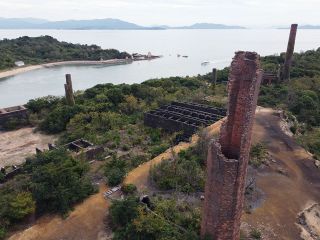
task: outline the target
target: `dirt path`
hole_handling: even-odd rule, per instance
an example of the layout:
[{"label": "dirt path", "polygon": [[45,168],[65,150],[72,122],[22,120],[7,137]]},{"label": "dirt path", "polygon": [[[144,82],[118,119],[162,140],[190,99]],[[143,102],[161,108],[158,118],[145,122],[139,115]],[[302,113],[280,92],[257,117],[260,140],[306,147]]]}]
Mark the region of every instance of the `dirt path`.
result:
[{"label": "dirt path", "polygon": [[268,168],[259,172],[257,179],[257,185],[265,194],[265,199],[261,207],[254,210],[252,214],[245,215],[243,219],[251,225],[259,229],[271,231],[276,235],[271,239],[281,239],[294,240],[299,239],[300,231],[296,225],[298,214],[312,202],[320,202],[320,171],[315,167],[314,162],[311,157],[305,150],[295,143],[293,139],[282,132],[280,128],[280,118],[270,109],[261,109],[256,115],[256,119],[254,127],[254,141],[265,143],[272,157],[277,162]]},{"label": "dirt path", "polygon": [[48,149],[47,143],[52,143],[56,140],[56,136],[49,135],[45,135],[40,133],[35,133],[34,128],[25,128],[14,131],[4,132],[0,132],[0,167],[22,164],[25,160],[26,157],[35,153],[35,148],[37,147],[40,149]]},{"label": "dirt path", "polygon": [[59,216],[47,216],[40,219],[31,227],[10,237],[9,240],[81,240],[105,240],[107,237],[104,232],[105,225],[104,222],[108,207],[108,203],[104,198],[102,193],[106,191],[107,187],[103,184],[101,184],[99,193],[92,196],[85,200],[82,204],[78,205],[66,220],[64,220]]}]

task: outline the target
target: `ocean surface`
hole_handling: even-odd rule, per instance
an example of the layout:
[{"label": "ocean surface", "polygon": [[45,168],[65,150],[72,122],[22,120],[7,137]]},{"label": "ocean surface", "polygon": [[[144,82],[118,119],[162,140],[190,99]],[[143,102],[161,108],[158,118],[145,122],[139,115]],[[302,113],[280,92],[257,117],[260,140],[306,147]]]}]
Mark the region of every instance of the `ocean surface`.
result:
[{"label": "ocean surface", "polygon": [[[190,76],[207,73],[214,67],[220,69],[229,66],[235,51],[242,50],[256,51],[263,56],[285,52],[289,35],[289,30],[265,29],[241,29],[239,30],[0,30],[0,39],[6,38],[10,39],[22,36],[33,36],[50,35],[62,41],[85,44],[97,44],[104,48],[113,48],[131,53],[139,53],[146,54],[150,51],[153,55],[162,55],[162,58],[150,61],[141,61],[126,65],[108,66],[61,66],[36,70],[11,77],[0,79],[0,108],[25,103],[30,99],[48,95],[64,95],[65,73],[72,73],[74,90],[83,90],[100,83],[112,83],[116,84],[123,83],[140,83],[148,79],[175,76]],[[299,52],[320,47],[320,30],[298,30],[295,51]],[[178,54],[188,56],[187,58],[177,56]],[[201,65],[205,61],[209,61],[207,65]]]}]

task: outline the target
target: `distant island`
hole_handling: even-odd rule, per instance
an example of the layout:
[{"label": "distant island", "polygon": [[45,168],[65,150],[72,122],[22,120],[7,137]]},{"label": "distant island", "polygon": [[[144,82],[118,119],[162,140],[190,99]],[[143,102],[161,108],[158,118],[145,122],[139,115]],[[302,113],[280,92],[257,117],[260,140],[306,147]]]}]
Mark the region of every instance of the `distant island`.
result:
[{"label": "distant island", "polygon": [[208,23],[198,23],[188,26],[181,26],[173,27],[164,25],[147,27],[149,26],[143,26],[128,22],[118,19],[109,18],[103,19],[81,20],[50,21],[42,19],[28,18],[0,18],[0,29],[59,29],[82,30],[91,30],[95,29],[108,30],[155,30],[178,29],[245,29],[245,27],[239,26],[231,26],[222,24]]},{"label": "distant island", "polygon": [[168,28],[175,29],[246,29],[245,27],[239,26],[233,26],[221,24],[207,23],[197,23],[190,26],[176,27],[170,27]]},{"label": "distant island", "polygon": [[[300,28],[298,29],[320,29],[320,25],[302,25],[298,27]],[[290,26],[286,27],[279,27],[276,29],[290,29]]]}]

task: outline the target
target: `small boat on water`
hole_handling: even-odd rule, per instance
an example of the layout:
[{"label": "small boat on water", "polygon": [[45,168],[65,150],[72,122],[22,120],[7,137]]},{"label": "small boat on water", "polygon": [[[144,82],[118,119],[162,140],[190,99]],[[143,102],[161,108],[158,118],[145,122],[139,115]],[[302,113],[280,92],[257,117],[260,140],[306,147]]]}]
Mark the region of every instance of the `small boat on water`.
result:
[{"label": "small boat on water", "polygon": [[203,66],[208,65],[210,62],[209,61],[205,61],[200,64]]},{"label": "small boat on water", "polygon": [[188,57],[189,56],[185,55],[181,57],[188,58]]}]

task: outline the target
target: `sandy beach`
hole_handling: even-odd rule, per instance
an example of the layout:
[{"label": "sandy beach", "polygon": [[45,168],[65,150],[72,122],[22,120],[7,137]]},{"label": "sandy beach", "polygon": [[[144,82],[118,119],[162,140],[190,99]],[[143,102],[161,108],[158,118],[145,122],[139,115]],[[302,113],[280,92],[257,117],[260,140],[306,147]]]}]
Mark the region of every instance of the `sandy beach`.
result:
[{"label": "sandy beach", "polygon": [[57,66],[68,65],[110,65],[125,64],[132,63],[132,59],[109,59],[111,60],[95,61],[67,61],[55,62],[43,64],[27,66],[16,68],[13,69],[0,72],[0,79],[12,76],[30,71],[43,68],[48,68]]}]

